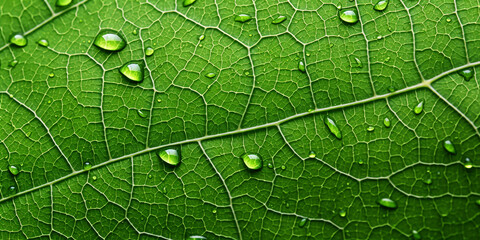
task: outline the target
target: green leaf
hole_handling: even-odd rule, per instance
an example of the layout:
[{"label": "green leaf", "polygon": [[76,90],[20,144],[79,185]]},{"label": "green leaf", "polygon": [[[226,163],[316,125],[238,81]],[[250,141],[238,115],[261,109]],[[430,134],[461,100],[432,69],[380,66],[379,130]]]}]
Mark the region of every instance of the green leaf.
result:
[{"label": "green leaf", "polygon": [[[478,239],[480,210],[480,77],[479,5],[477,1],[390,1],[384,11],[373,10],[374,1],[315,1],[311,0],[263,1],[242,0],[232,1],[198,0],[189,5],[183,1],[74,0],[66,7],[56,7],[56,0],[14,0],[0,3],[0,159],[0,239],[68,238],[81,239],[185,239],[191,236],[202,236],[208,239],[395,239]],[[121,51],[109,52],[93,45],[94,38],[104,29],[119,32],[128,44]],[[143,82],[130,81],[118,71],[125,63],[136,61],[144,67]],[[182,160],[172,167],[159,158],[157,152],[175,148]],[[358,22],[349,24],[339,19],[339,4],[344,9],[353,9],[358,15]],[[256,154],[264,165],[252,172],[241,159],[245,154]],[[324,120],[327,116],[335,121],[342,139],[333,135]],[[26,46],[10,44],[11,37],[21,33],[28,40]],[[396,208],[381,207],[379,198],[394,201]],[[236,16],[251,15],[251,21],[236,22]],[[423,100],[422,112],[415,115],[414,108]],[[282,24],[272,24],[280,16],[286,16]],[[9,166],[15,166],[18,174],[12,174]],[[146,49],[153,49],[155,54],[147,54]]]}]

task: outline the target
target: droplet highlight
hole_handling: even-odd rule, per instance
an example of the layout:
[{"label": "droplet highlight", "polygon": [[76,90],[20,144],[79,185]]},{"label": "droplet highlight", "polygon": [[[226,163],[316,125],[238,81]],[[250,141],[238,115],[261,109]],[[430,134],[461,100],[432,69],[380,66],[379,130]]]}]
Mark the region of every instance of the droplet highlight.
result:
[{"label": "droplet highlight", "polygon": [[102,30],[96,37],[93,43],[96,46],[104,50],[111,51],[119,51],[126,47],[126,43],[125,38],[119,33],[112,30]]},{"label": "droplet highlight", "polygon": [[309,156],[307,157],[311,158],[315,158],[316,157],[316,153],[314,151],[310,151],[309,154]]},{"label": "droplet highlight", "polygon": [[26,46],[28,41],[27,40],[23,35],[19,34],[14,34],[10,39],[10,43],[14,45],[19,47],[23,47]]},{"label": "droplet highlight", "polygon": [[133,61],[134,62],[129,62],[125,64],[119,69],[120,73],[129,79],[136,82],[140,82],[143,81],[144,75],[144,70],[143,63],[141,63]]},{"label": "droplet highlight", "polygon": [[446,151],[452,154],[456,154],[456,150],[454,144],[449,140],[445,140],[444,143],[444,147]]},{"label": "droplet highlight", "polygon": [[361,68],[363,67],[363,65],[360,59],[356,57],[354,59],[356,63],[356,67]]},{"label": "droplet highlight", "polygon": [[338,139],[342,139],[342,134],[335,121],[332,119],[328,117],[325,117],[324,121],[331,133]]},{"label": "droplet highlight", "polygon": [[234,19],[234,21],[242,23],[245,23],[251,20],[253,18],[250,15],[246,14],[241,14],[237,15]]},{"label": "droplet highlight", "polygon": [[272,24],[279,24],[285,21],[287,18],[286,16],[281,15],[279,16],[272,21]]},{"label": "droplet highlight", "polygon": [[391,209],[396,209],[397,207],[397,203],[393,200],[389,198],[382,198],[377,201],[377,202],[380,206]]},{"label": "droplet highlight", "polygon": [[421,236],[418,231],[414,230],[413,229],[412,234],[413,239],[418,240],[422,239],[421,238]]},{"label": "droplet highlight", "polygon": [[242,158],[245,165],[248,169],[253,170],[257,170],[261,169],[263,165],[263,161],[262,160],[258,155],[254,154],[245,154],[240,158]]},{"label": "droplet highlight", "polygon": [[380,11],[384,11],[387,7],[389,2],[387,1],[389,0],[380,0],[373,6],[374,10]]},{"label": "droplet highlight", "polygon": [[146,113],[140,109],[138,110],[137,111],[138,116],[140,116],[142,118],[146,118],[147,117],[147,113]]},{"label": "droplet highlight", "polygon": [[354,9],[343,9],[339,11],[339,16],[340,18],[343,22],[351,24],[355,24],[359,19],[357,11]]},{"label": "droplet highlight", "polygon": [[173,149],[167,149],[165,150],[164,150],[157,152],[157,154],[161,160],[162,160],[166,163],[172,166],[177,166],[180,162],[180,156],[177,150]]},{"label": "droplet highlight", "polygon": [[202,239],[203,240],[208,239],[206,237],[202,236],[194,235],[196,236],[190,236],[186,239],[189,240],[195,240]]}]

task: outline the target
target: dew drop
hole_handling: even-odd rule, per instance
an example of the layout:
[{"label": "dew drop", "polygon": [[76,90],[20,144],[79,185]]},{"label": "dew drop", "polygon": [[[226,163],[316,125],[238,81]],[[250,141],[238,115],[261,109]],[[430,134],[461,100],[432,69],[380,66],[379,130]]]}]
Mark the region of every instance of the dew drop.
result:
[{"label": "dew drop", "polygon": [[373,9],[374,7],[374,10],[381,11],[385,10],[387,8],[388,4],[388,0],[380,0],[374,5]]},{"label": "dew drop", "polygon": [[138,111],[137,109],[137,114],[142,118],[143,118],[147,117],[147,113],[146,113],[140,109]]},{"label": "dew drop", "polygon": [[187,7],[191,5],[197,1],[195,0],[184,0],[183,5],[185,7]]},{"label": "dew drop", "polygon": [[213,78],[217,75],[216,74],[211,72],[212,73],[209,73],[205,74],[205,77],[209,78]]},{"label": "dew drop", "polygon": [[360,164],[358,165],[363,165],[364,164],[364,160],[362,159],[360,159],[358,163]]},{"label": "dew drop", "polygon": [[83,168],[85,170],[90,170],[92,168],[92,164],[89,162],[85,162]]},{"label": "dew drop", "polygon": [[211,213],[216,214],[217,212],[217,210],[215,209],[211,211],[213,212]]},{"label": "dew drop", "polygon": [[391,209],[396,209],[397,207],[397,205],[395,201],[391,199],[387,198],[382,198],[377,201],[377,203],[383,207]]},{"label": "dew drop", "polygon": [[361,68],[363,67],[363,65],[360,59],[356,57],[354,59],[357,65],[356,67]]},{"label": "dew drop", "polygon": [[163,187],[162,192],[162,193],[166,194],[167,192],[167,191],[166,187]]},{"label": "dew drop", "polygon": [[471,80],[474,75],[474,72],[473,68],[468,68],[458,71],[458,75],[459,74],[463,77],[465,81],[467,81]]},{"label": "dew drop", "polygon": [[57,0],[56,3],[57,6],[62,7],[68,6],[72,1],[73,0]]},{"label": "dew drop", "polygon": [[389,118],[387,117],[386,117],[383,122],[385,127],[389,128],[391,126],[391,122]]},{"label": "dew drop", "polygon": [[305,63],[304,65],[303,61],[300,61],[298,65],[298,70],[302,72],[305,72]]},{"label": "dew drop", "polygon": [[307,157],[311,158],[315,158],[316,157],[316,153],[314,151],[310,151],[309,154],[309,156]]},{"label": "dew drop", "polygon": [[327,126],[332,134],[336,136],[336,138],[341,139],[342,139],[342,135],[340,130],[336,124],[336,122],[332,119],[328,117],[325,117],[324,121]]},{"label": "dew drop", "polygon": [[445,140],[444,142],[444,146],[445,150],[452,154],[456,154],[456,152],[454,144],[449,140]]},{"label": "dew drop", "polygon": [[368,126],[370,127],[367,127],[367,130],[368,132],[372,132],[376,129],[372,126]]},{"label": "dew drop", "polygon": [[137,29],[134,29],[132,32],[133,35],[137,35],[138,34]]},{"label": "dew drop", "polygon": [[44,47],[48,47],[49,44],[47,40],[46,39],[42,39],[36,42],[39,44],[39,45]]},{"label": "dew drop", "polygon": [[395,89],[393,86],[389,86],[391,87],[388,87],[388,91],[391,93],[392,93],[396,90]]},{"label": "dew drop", "polygon": [[147,47],[145,50],[145,55],[148,56],[152,56],[154,53],[154,49],[150,47]]},{"label": "dew drop", "polygon": [[471,169],[473,167],[472,160],[471,162],[470,158],[466,157],[468,158],[465,158],[464,163],[464,167],[467,169]]},{"label": "dew drop", "polygon": [[341,217],[345,217],[346,215],[346,211],[343,209],[339,211],[340,218]]},{"label": "dew drop", "polygon": [[14,67],[18,64],[18,61],[14,59],[15,60],[12,60],[9,64],[9,66],[13,68]]},{"label": "dew drop", "polygon": [[186,239],[189,240],[195,240],[202,239],[203,240],[208,239],[206,237],[197,235],[193,235],[195,236],[190,236]]},{"label": "dew drop", "polygon": [[163,101],[159,98],[158,100],[157,98],[157,102],[160,103]]},{"label": "dew drop", "polygon": [[476,203],[479,207],[480,205],[480,199],[478,199],[477,201],[476,199]]},{"label": "dew drop", "polygon": [[303,218],[299,221],[298,225],[301,229],[302,228],[306,225],[307,221],[307,218]]},{"label": "dew drop", "polygon": [[279,16],[272,21],[272,24],[279,24],[285,21],[287,18],[286,16],[281,15]]},{"label": "dew drop", "polygon": [[15,176],[19,174],[19,170],[16,166],[12,165],[10,165],[8,169],[9,169],[10,173]]},{"label": "dew drop", "polygon": [[339,16],[342,21],[346,23],[354,24],[354,23],[358,22],[359,18],[356,10],[354,9],[344,9],[339,11]]},{"label": "dew drop", "polygon": [[450,18],[447,18],[446,20],[449,24],[452,20]]},{"label": "dew drop", "polygon": [[340,10],[342,9],[342,6],[340,2],[336,7],[339,11]]},{"label": "dew drop", "polygon": [[23,35],[19,34],[14,34],[10,39],[10,43],[14,45],[19,47],[23,47],[26,46],[28,41],[27,40]]},{"label": "dew drop", "polygon": [[384,62],[388,62],[392,59],[390,57],[386,57],[384,60]]},{"label": "dew drop", "polygon": [[431,178],[427,178],[423,180],[423,183],[427,185],[431,185],[433,181],[432,180]]},{"label": "dew drop", "polygon": [[250,15],[246,14],[241,14],[237,15],[234,19],[234,21],[242,23],[244,23],[249,21],[253,18]]},{"label": "dew drop", "polygon": [[205,35],[202,34],[199,38],[200,42],[201,41],[205,39]]},{"label": "dew drop", "polygon": [[9,189],[11,192],[16,192],[16,187],[14,186],[10,186]]},{"label": "dew drop", "polygon": [[150,179],[154,178],[153,177],[153,175],[149,174],[148,177]]},{"label": "dew drop", "polygon": [[271,163],[269,163],[267,164],[268,168],[273,169],[273,164]]},{"label": "dew drop", "polygon": [[119,69],[120,73],[129,79],[136,82],[139,82],[143,81],[144,75],[143,63],[133,61],[125,64]]},{"label": "dew drop", "polygon": [[422,101],[418,103],[414,108],[414,113],[418,115],[418,114],[422,113],[424,106],[424,101]]},{"label": "dew drop", "polygon": [[166,163],[173,166],[177,166],[180,162],[180,157],[178,151],[174,149],[168,149],[157,152],[157,154],[160,158],[162,160]]},{"label": "dew drop", "polygon": [[99,33],[96,37],[93,43],[96,46],[102,49],[109,51],[119,51],[126,47],[126,42],[123,36],[119,33],[112,30],[107,29],[99,32]]},{"label": "dew drop", "polygon": [[413,229],[412,234],[413,239],[420,240],[421,238],[421,236],[418,231],[414,230]]},{"label": "dew drop", "polygon": [[261,158],[258,155],[254,154],[245,154],[240,158],[242,158],[244,163],[248,169],[253,170],[258,170],[262,168],[263,162]]}]

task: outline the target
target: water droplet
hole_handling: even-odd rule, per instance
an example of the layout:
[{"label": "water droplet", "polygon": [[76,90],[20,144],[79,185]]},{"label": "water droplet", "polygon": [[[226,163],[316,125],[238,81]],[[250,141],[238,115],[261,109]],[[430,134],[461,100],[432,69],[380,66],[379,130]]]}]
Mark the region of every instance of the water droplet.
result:
[{"label": "water droplet", "polygon": [[258,155],[254,154],[245,154],[240,158],[242,158],[244,163],[248,169],[254,170],[258,170],[262,168],[263,162],[261,158]]},{"label": "water droplet", "polygon": [[160,103],[163,101],[159,98],[158,100],[157,98],[157,102]]},{"label": "water droplet", "polygon": [[458,75],[459,74],[467,81],[468,81],[474,76],[474,72],[473,68],[468,68],[458,71]]},{"label": "water droplet", "polygon": [[413,229],[412,234],[413,239],[420,240],[421,238],[421,236],[418,231],[414,230]]},{"label": "water droplet", "polygon": [[143,63],[133,61],[125,64],[119,69],[120,73],[129,79],[136,82],[140,82],[143,81],[144,75]]},{"label": "water droplet", "polygon": [[119,33],[112,30],[107,29],[99,32],[99,33],[96,37],[93,43],[96,46],[102,49],[109,51],[119,51],[126,47],[126,42],[123,36]]},{"label": "water droplet", "polygon": [[354,59],[357,65],[356,67],[361,68],[363,67],[363,65],[360,59],[356,57]]},{"label": "water droplet", "polygon": [[195,0],[184,0],[183,5],[185,7],[187,7],[191,5],[197,1]]},{"label": "water droplet", "polygon": [[213,212],[211,213],[216,214],[217,212],[217,210],[215,209],[211,211]]},{"label": "water droplet", "polygon": [[41,46],[46,47],[49,45],[49,44],[47,40],[46,39],[42,39],[36,42]]},{"label": "water droplet", "polygon": [[303,218],[299,221],[298,225],[301,229],[302,228],[306,225],[307,221],[307,218]]},{"label": "water droplet", "polygon": [[285,21],[287,18],[286,16],[281,15],[279,16],[271,22],[273,23],[271,24],[279,24]]},{"label": "water droplet", "polygon": [[162,150],[158,152],[157,153],[158,156],[166,163],[170,165],[175,166],[179,164],[180,162],[180,157],[178,151],[174,149],[165,149],[167,150]]},{"label": "water droplet", "polygon": [[313,110],[315,109],[309,109],[306,111],[311,112],[315,111]]},{"label": "water droplet", "polygon": [[28,41],[27,40],[23,35],[19,34],[14,34],[10,39],[10,43],[19,47],[23,47],[26,46]]},{"label": "water droplet", "polygon": [[214,73],[207,73],[205,76],[208,78],[213,78],[217,75]]},{"label": "water droplet", "polygon": [[423,180],[424,184],[429,185],[433,184],[432,183],[432,179],[431,178],[427,178]]},{"label": "water droplet", "polygon": [[56,75],[52,72],[52,73],[49,74],[49,77],[52,78]]},{"label": "water droplet", "polygon": [[339,211],[340,218],[341,217],[345,217],[346,215],[346,211],[342,209]]},{"label": "water droplet", "polygon": [[9,189],[11,192],[16,192],[16,187],[14,186],[10,186]]},{"label": "water droplet", "polygon": [[72,1],[73,0],[57,0],[56,3],[57,6],[64,7],[69,5]]},{"label": "water droplet", "polygon": [[92,167],[91,163],[89,162],[85,162],[83,168],[85,170],[90,170]]},{"label": "water droplet", "polygon": [[367,126],[367,131],[369,132],[373,132],[375,128],[373,126],[369,126],[368,128]]},{"label": "water droplet", "polygon": [[365,164],[364,163],[364,160],[362,159],[360,159],[358,163],[361,165]]},{"label": "water droplet", "polygon": [[234,21],[244,23],[249,21],[253,18],[250,15],[246,14],[240,14],[236,16],[234,20]]},{"label": "water droplet", "polygon": [[50,103],[53,101],[49,100],[47,102],[48,104],[52,104]]},{"label": "water droplet", "polygon": [[373,9],[374,7],[374,10],[381,11],[385,10],[387,8],[388,4],[388,0],[380,0],[374,5]]},{"label": "water droplet", "polygon": [[153,175],[149,174],[148,177],[149,179],[153,178]]},{"label": "water droplet", "polygon": [[269,163],[267,164],[268,168],[273,169],[273,164],[271,163]]},{"label": "water droplet", "polygon": [[19,170],[16,166],[12,165],[10,165],[8,169],[9,169],[10,173],[16,176],[17,175],[19,174]]},{"label": "water droplet", "polygon": [[288,202],[285,204],[287,209],[288,208],[290,207],[290,204]]},{"label": "water droplet", "polygon": [[142,118],[143,118],[147,117],[147,113],[143,112],[140,108],[138,111],[137,109],[137,114]]},{"label": "water droplet", "polygon": [[137,35],[138,34],[137,29],[134,29],[132,32],[133,35]]},{"label": "water droplet", "polygon": [[423,111],[423,106],[424,108],[423,104],[424,106],[424,101],[422,101],[418,103],[414,108],[414,113],[418,115],[419,114]]},{"label": "water droplet", "polygon": [[479,207],[480,205],[480,199],[478,199],[477,201],[476,199],[476,203]]},{"label": "water droplet", "polygon": [[249,71],[245,71],[244,74],[244,75],[249,76],[250,74],[250,72]]},{"label": "water droplet", "polygon": [[449,140],[445,140],[444,142],[444,146],[445,150],[446,150],[450,153],[452,154],[456,154],[456,152],[454,144]]},{"label": "water droplet", "polygon": [[343,9],[342,8],[342,7],[341,3],[339,3],[336,8],[339,10]]},{"label": "water droplet", "polygon": [[386,57],[384,60],[384,62],[388,62],[392,59],[390,57]]},{"label": "water droplet", "polygon": [[145,55],[148,56],[152,56],[154,53],[154,49],[150,47],[147,47],[145,50]]},{"label": "water droplet", "polygon": [[332,134],[336,136],[338,139],[342,139],[342,135],[340,130],[336,124],[336,122],[332,119],[328,117],[325,117],[324,121],[327,126]]},{"label": "water droplet", "polygon": [[377,201],[378,204],[386,208],[392,209],[396,209],[397,207],[397,205],[395,201],[391,199],[387,198],[382,198]]},{"label": "water droplet", "polygon": [[202,34],[199,38],[200,42],[201,41],[205,39],[205,35]]},{"label": "water droplet", "polygon": [[14,59],[15,60],[12,60],[9,64],[9,66],[13,68],[14,67],[18,64],[18,61]]},{"label": "water droplet", "polygon": [[382,37],[383,36],[379,35],[377,37],[378,40],[382,39]]},{"label": "water droplet", "polygon": [[167,192],[167,191],[166,187],[163,187],[162,192],[162,193],[166,194]]},{"label": "water droplet", "polygon": [[467,169],[469,169],[473,167],[472,161],[467,157],[466,159],[465,157],[464,163],[464,167]]},{"label": "water droplet", "polygon": [[451,22],[451,19],[449,18],[446,19],[447,22]]},{"label": "water droplet", "polygon": [[285,170],[286,168],[285,164],[284,166],[283,164],[281,167],[282,170]]},{"label": "water droplet", "polygon": [[388,87],[388,91],[391,93],[395,91],[395,88],[393,86],[389,86],[391,87]]},{"label": "water droplet", "polygon": [[356,10],[354,9],[344,9],[339,11],[339,16],[342,21],[346,23],[354,24],[354,23],[358,22],[359,18]]},{"label": "water droplet", "polygon": [[202,236],[196,235],[192,236],[190,236],[186,239],[188,240],[203,239],[204,240],[208,238]]},{"label": "water droplet", "polygon": [[316,153],[314,151],[310,151],[309,154],[309,156],[307,157],[311,158],[315,158],[316,157]]},{"label": "water droplet", "polygon": [[389,128],[391,126],[391,122],[389,118],[387,117],[386,117],[383,122],[385,127]]},{"label": "water droplet", "polygon": [[305,63],[304,65],[303,61],[300,61],[298,65],[298,70],[302,72],[305,72]]}]

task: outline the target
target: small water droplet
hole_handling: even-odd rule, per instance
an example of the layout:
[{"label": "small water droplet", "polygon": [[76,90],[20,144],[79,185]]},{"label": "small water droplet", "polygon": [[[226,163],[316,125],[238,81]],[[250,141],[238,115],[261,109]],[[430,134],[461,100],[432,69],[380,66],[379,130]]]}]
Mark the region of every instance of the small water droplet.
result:
[{"label": "small water droplet", "polygon": [[153,177],[150,173],[148,176],[149,179],[153,178]]},{"label": "small water droplet", "polygon": [[137,29],[134,29],[132,32],[133,35],[137,35],[138,34]]},{"label": "small water droplet", "polygon": [[339,211],[340,218],[341,217],[345,217],[346,215],[346,211],[342,209]]},{"label": "small water droplet", "polygon": [[287,18],[286,16],[281,15],[279,16],[272,21],[272,24],[279,24],[285,21]]},{"label": "small water droplet", "polygon": [[89,162],[85,162],[83,168],[85,170],[90,170],[92,167],[91,163]]},{"label": "small water droplet", "polygon": [[125,38],[119,33],[112,30],[107,29],[99,32],[99,33],[96,37],[93,43],[96,46],[104,50],[111,51],[119,51],[126,47],[126,43]]},{"label": "small water droplet", "polygon": [[456,154],[456,152],[454,144],[449,140],[445,140],[444,142],[444,146],[445,150],[446,150],[450,153],[452,154]]},{"label": "small water droplet", "polygon": [[49,74],[50,79],[51,78],[55,77],[55,74],[53,72]]},{"label": "small water droplet", "polygon": [[339,16],[342,21],[346,23],[354,24],[354,23],[358,22],[359,19],[357,11],[354,9],[343,9],[339,11]]},{"label": "small water droplet", "polygon": [[95,182],[97,180],[97,176],[93,176],[92,178]]},{"label": "small water droplet", "polygon": [[382,198],[378,200],[377,203],[382,206],[386,208],[392,209],[396,209],[397,207],[397,205],[395,201],[391,199],[387,198]]},{"label": "small water droplet", "polygon": [[446,21],[450,23],[452,20],[449,18],[447,18]]},{"label": "small water droplet", "polygon": [[374,5],[373,9],[374,7],[374,10],[381,11],[385,10],[387,8],[388,4],[388,0],[380,0]]},{"label": "small water droplet", "polygon": [[177,166],[180,162],[180,156],[177,150],[173,149],[168,149],[157,152],[157,154],[160,158],[162,160],[166,163],[173,166]]},{"label": "small water droplet", "polygon": [[309,109],[306,111],[311,112],[315,111],[313,110],[315,109]]},{"label": "small water droplet", "polygon": [[373,132],[375,128],[373,126],[369,126],[368,128],[367,126],[367,131],[369,132]]},{"label": "small water droplet", "polygon": [[15,60],[12,60],[9,64],[9,66],[13,68],[14,67],[18,64],[18,61],[14,59]]},{"label": "small water droplet", "polygon": [[208,73],[204,75],[208,78],[213,78],[217,75],[216,74],[211,72],[212,73]]},{"label": "small water droplet", "polygon": [[249,76],[250,74],[250,72],[249,71],[245,71],[244,74],[245,76]]},{"label": "small water droplet", "polygon": [[144,75],[144,70],[143,63],[134,61],[124,64],[120,69],[119,68],[120,73],[129,79],[136,82],[140,82],[143,81]]},{"label": "small water droplet", "polygon": [[342,139],[342,135],[340,130],[336,124],[336,122],[332,119],[328,117],[325,117],[324,121],[327,126],[332,134],[336,136],[336,138],[341,139]]},{"label": "small water droplet", "polygon": [[285,170],[286,168],[285,164],[284,166],[283,164],[281,167],[282,170]]},{"label": "small water droplet", "polygon": [[383,122],[385,127],[389,128],[391,126],[391,122],[389,118],[387,117],[386,117]]},{"label": "small water droplet", "polygon": [[414,108],[414,113],[418,115],[418,114],[422,113],[424,106],[424,101],[422,101],[418,103]]},{"label": "small water droplet", "polygon": [[310,151],[309,154],[309,158],[315,158],[316,157],[316,153],[314,151]]},{"label": "small water droplet", "polygon": [[14,186],[10,186],[9,189],[9,191],[14,192],[16,192],[16,187]]},{"label": "small water droplet", "polygon": [[146,113],[140,109],[138,111],[137,109],[137,114],[142,118],[143,118],[147,117],[147,113]]},{"label": "small water droplet", "polygon": [[157,102],[160,103],[163,101],[159,98],[158,100],[157,98]]},{"label": "small water droplet", "polygon": [[205,38],[205,34],[204,36],[203,34],[199,36],[199,41],[203,41]]},{"label": "small water droplet", "polygon": [[253,170],[258,170],[262,168],[263,162],[263,161],[258,155],[254,154],[245,154],[240,158],[242,158],[244,163],[248,169]]},{"label": "small water droplet", "polygon": [[47,102],[48,104],[52,104],[50,103],[53,101],[49,100]]},{"label": "small water droplet", "polygon": [[195,0],[184,0],[183,5],[185,7],[187,7],[191,5],[197,1]]},{"label": "small water droplet", "polygon": [[467,81],[471,80],[474,75],[474,69],[472,68],[468,68],[458,71],[458,75],[459,74],[463,77],[465,81]]},{"label": "small water droplet", "polygon": [[364,160],[362,159],[360,159],[358,163],[360,164],[358,165],[363,165],[364,164]]},{"label": "small water droplet", "polygon": [[421,238],[421,236],[418,231],[414,230],[413,229],[412,234],[413,239],[420,240]]},{"label": "small water droplet", "polygon": [[27,40],[23,35],[19,34],[14,34],[10,39],[10,43],[14,45],[19,47],[23,47],[26,46],[28,41]]},{"label": "small water droplet", "polygon": [[62,7],[68,6],[72,1],[73,0],[57,0],[56,3],[57,6]]},{"label": "small water droplet", "polygon": [[383,36],[379,35],[377,37],[378,40],[382,39],[382,37]]},{"label": "small water droplet", "polygon": [[273,164],[271,163],[269,163],[267,164],[268,168],[273,169]]},{"label": "small water droplet", "polygon": [[473,167],[472,160],[471,162],[470,158],[466,157],[468,158],[465,158],[464,163],[464,167],[467,169],[471,169]]},{"label": "small water droplet", "polygon": [[384,60],[384,62],[388,62],[392,59],[390,57],[386,57]]},{"label": "small water droplet", "polygon": [[340,2],[336,7],[339,11],[340,10],[342,9],[342,6]]},{"label": "small water droplet", "polygon": [[480,199],[478,199],[477,201],[476,199],[476,203],[479,207],[480,205]]},{"label": "small water droplet", "polygon": [[163,187],[162,192],[162,193],[166,194],[167,192],[167,191],[166,187]]},{"label": "small water droplet", "polygon": [[148,56],[152,56],[154,53],[154,49],[150,47],[147,47],[145,50],[145,54],[148,58]]},{"label": "small water droplet", "polygon": [[47,40],[46,39],[42,39],[36,42],[41,46],[46,47],[49,45],[49,44]]},{"label": "small water droplet", "polygon": [[393,86],[389,86],[391,87],[388,87],[388,91],[391,93],[392,93],[396,90],[395,89]]},{"label": "small water droplet", "polygon": [[356,67],[361,68],[363,67],[363,65],[360,59],[356,57],[354,59],[356,63]]},{"label": "small water droplet", "polygon": [[305,72],[305,63],[304,65],[303,61],[300,61],[298,65],[298,70],[302,72]]},{"label": "small water droplet", "polygon": [[246,14],[241,14],[237,15],[234,19],[234,21],[242,23],[244,23],[249,21],[253,18],[250,15]]},{"label": "small water droplet", "polygon": [[211,213],[216,214],[217,212],[217,210],[215,209],[211,211],[213,212]]},{"label": "small water droplet", "polygon": [[206,240],[207,238],[202,236],[196,235],[192,236],[190,236],[186,239],[189,240],[198,240],[199,239]]},{"label": "small water droplet", "polygon": [[299,221],[298,225],[301,229],[302,228],[306,225],[307,221],[307,218],[303,218]]},{"label": "small water droplet", "polygon": [[12,165],[10,165],[8,169],[9,169],[10,173],[15,176],[19,174],[19,170],[16,166]]},{"label": "small water droplet", "polygon": [[431,185],[433,181],[432,180],[431,178],[428,178],[423,180],[424,184],[429,185]]}]

